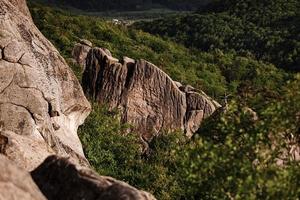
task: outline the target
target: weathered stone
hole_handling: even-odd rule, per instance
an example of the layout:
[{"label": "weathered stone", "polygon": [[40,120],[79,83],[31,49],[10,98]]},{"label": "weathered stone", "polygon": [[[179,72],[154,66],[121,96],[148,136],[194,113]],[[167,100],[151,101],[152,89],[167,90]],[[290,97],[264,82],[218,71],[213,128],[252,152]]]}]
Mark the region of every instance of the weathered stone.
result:
[{"label": "weathered stone", "polygon": [[[124,56],[122,62],[123,66],[125,64],[131,64],[129,63],[134,64],[135,64],[135,60],[128,57]],[[111,53],[110,56],[112,56]]]},{"label": "weathered stone", "polygon": [[[151,195],[108,177],[100,177],[90,170],[80,168],[80,166],[90,166],[84,156],[82,147],[77,134],[77,127],[83,123],[91,108],[77,79],[64,60],[50,42],[38,31],[31,18],[25,0],[0,0],[0,55],[4,55],[0,62],[0,153],[5,155],[17,165],[23,169],[32,170],[38,166],[50,155],[56,154],[64,158],[59,159],[51,156],[46,162],[33,172],[34,177],[48,199],[154,199]],[[13,166],[7,159],[0,155],[0,200],[31,199],[35,200],[46,199],[34,184],[29,175]]]},{"label": "weathered stone", "polygon": [[36,169],[31,173],[34,180],[44,195],[46,196],[48,200],[62,200],[66,199],[79,200],[83,199],[88,200],[94,200],[98,199],[109,200],[121,199],[136,200],[154,200],[155,198],[151,195],[145,192],[136,189],[123,182],[121,182],[109,177],[100,176],[91,170],[86,168],[79,168],[72,164],[66,159],[61,158],[54,156],[50,156]]},{"label": "weathered stone", "polygon": [[179,88],[183,86],[180,82],[176,81],[174,81],[175,85]]},{"label": "weathered stone", "polygon": [[33,66],[37,66],[36,59],[35,61],[34,56],[32,53],[28,53],[28,52],[24,54],[22,54],[24,55],[20,58],[19,63],[23,65],[31,66],[35,67]]},{"label": "weathered stone", "polygon": [[92,47],[92,42],[89,41],[85,39],[80,39],[80,43],[87,46]]},{"label": "weathered stone", "polygon": [[[105,48],[101,48],[108,56],[112,57],[112,56],[111,52],[107,49]],[[127,58],[129,57],[124,57]]]},{"label": "weathered stone", "polygon": [[[17,167],[9,160],[4,156],[0,154],[0,200],[46,200],[46,199],[33,181],[29,173],[24,171],[21,168]],[[0,144],[1,142],[1,136],[0,138]]]},{"label": "weathered stone", "polygon": [[186,113],[185,127],[186,135],[189,137],[191,137],[199,128],[204,118],[204,111],[202,110],[191,110]]},{"label": "weathered stone", "polygon": [[76,43],[72,51],[72,55],[75,60],[76,60],[77,64],[79,64],[83,69],[84,71],[85,67],[86,57],[88,53],[91,48],[90,46],[84,44],[78,43]]},{"label": "weathered stone", "polygon": [[[82,39],[78,42],[80,43],[76,43],[72,51],[72,55],[73,57],[76,61],[76,63],[80,65],[82,69],[82,71],[84,71],[86,66],[86,58],[88,53],[92,47],[92,43],[90,41],[83,39]],[[111,52],[107,49],[105,48],[101,48],[102,51],[108,56],[112,57],[112,56]]]},{"label": "weathered stone", "polygon": [[83,165],[88,165],[83,153],[82,147],[77,134],[77,128],[84,120],[91,110],[90,104],[85,97],[78,81],[73,73],[54,47],[40,32],[33,23],[28,10],[25,0],[0,0],[0,45],[2,58],[0,61],[0,121],[3,137],[7,138],[8,144],[1,147],[1,151],[9,158],[19,165],[28,170],[34,169],[37,166],[49,155],[56,154],[70,158],[75,163]]},{"label": "weathered stone", "polygon": [[3,59],[5,59],[7,61],[15,63],[18,62],[18,61],[24,53],[25,52],[25,48],[23,44],[24,43],[19,42],[15,40],[11,42],[4,48],[3,55],[4,55]]},{"label": "weathered stone", "polygon": [[188,136],[191,136],[199,127],[203,119],[212,114],[220,104],[216,103],[203,92],[198,93],[190,86],[184,86],[175,82],[164,72],[154,65],[144,60],[135,61],[132,59],[125,57],[120,62],[100,48],[94,48],[88,53],[86,63],[87,67],[83,75],[83,87],[85,92],[88,97],[102,104],[107,104],[111,109],[115,108],[119,108],[122,115],[122,121],[134,125],[135,131],[141,134],[142,138],[147,141],[151,140],[154,136],[165,131],[169,132],[179,130],[185,131]]}]

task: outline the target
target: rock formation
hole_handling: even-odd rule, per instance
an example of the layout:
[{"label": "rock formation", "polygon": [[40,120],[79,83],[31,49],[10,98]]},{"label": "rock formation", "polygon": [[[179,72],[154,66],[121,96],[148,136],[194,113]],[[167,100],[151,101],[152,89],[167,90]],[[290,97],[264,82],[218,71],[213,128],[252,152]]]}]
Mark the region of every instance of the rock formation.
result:
[{"label": "rock formation", "polygon": [[77,64],[79,64],[82,68],[84,71],[85,67],[85,63],[87,55],[89,51],[92,47],[92,43],[90,41],[83,39],[78,42],[80,43],[76,43],[72,51],[72,55],[75,60],[76,60]]},{"label": "rock formation", "polygon": [[136,127],[136,132],[140,133],[145,141],[149,141],[154,136],[164,131],[184,130],[188,136],[191,136],[199,127],[203,119],[212,114],[220,105],[202,92],[197,92],[190,86],[183,86],[179,83],[174,81],[164,72],[154,65],[144,60],[135,61],[125,56],[121,62],[117,59],[112,57],[110,53],[101,48],[92,48],[87,56],[86,65],[82,82],[86,96],[102,104],[106,104],[111,108],[119,108],[122,115],[122,122],[128,122]]},{"label": "rock formation", "polygon": [[[54,199],[125,199],[140,200],[155,199],[151,195],[108,177],[101,177],[85,167],[90,165],[84,156],[82,147],[77,134],[77,127],[83,123],[90,111],[91,107],[85,96],[79,83],[75,76],[53,45],[42,35],[33,23],[25,0],[0,0],[0,155],[0,177],[0,200],[31,199],[35,200]],[[35,184],[28,173],[24,172],[24,168],[28,171],[33,170],[32,175],[39,188]],[[61,157],[50,156],[55,154]],[[46,196],[40,192],[39,187]],[[46,159],[43,165],[39,165]]]},{"label": "rock formation", "polygon": [[46,200],[46,199],[40,191],[36,184],[33,181],[29,173],[18,167],[17,167],[9,160],[4,156],[0,154],[0,200]]},{"label": "rock formation", "polygon": [[51,156],[44,161],[40,166],[31,173],[33,178],[45,196],[50,200],[66,200],[70,199],[75,200],[94,200],[98,199],[109,200],[125,199],[132,200],[154,200],[154,197],[146,192],[140,191],[132,187],[127,184],[108,177],[99,176],[91,170],[86,168],[79,168],[69,162],[67,159]]},{"label": "rock formation", "polygon": [[5,143],[1,144],[1,150],[9,158],[27,170],[31,170],[38,166],[46,157],[52,154],[56,154],[67,157],[70,157],[72,161],[84,165],[88,165],[83,153],[82,147],[77,135],[77,129],[79,125],[83,123],[91,108],[82,91],[80,84],[64,60],[59,54],[52,44],[44,37],[34,25],[27,7],[25,0],[0,0],[0,7],[0,98],[0,121],[1,137]]}]

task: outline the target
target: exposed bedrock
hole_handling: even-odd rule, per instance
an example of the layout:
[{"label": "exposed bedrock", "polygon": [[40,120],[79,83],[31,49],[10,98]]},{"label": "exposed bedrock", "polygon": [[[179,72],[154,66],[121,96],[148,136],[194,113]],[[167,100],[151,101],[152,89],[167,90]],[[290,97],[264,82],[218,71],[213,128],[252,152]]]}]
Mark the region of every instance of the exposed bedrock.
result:
[{"label": "exposed bedrock", "polygon": [[76,43],[72,51],[72,55],[75,60],[80,66],[84,71],[85,68],[85,63],[87,55],[89,51],[92,47],[92,43],[90,41],[83,39],[82,39],[77,43]]},{"label": "exposed bedrock", "polygon": [[29,173],[25,171],[25,170],[18,167],[11,161],[4,156],[0,154],[0,200],[46,200],[46,199],[32,179]]},{"label": "exposed bedrock", "polygon": [[151,194],[136,189],[125,183],[106,176],[100,176],[91,170],[87,168],[76,166],[71,163],[66,159],[55,156],[51,156],[44,161],[38,168],[31,172],[33,179],[39,187],[48,200],[83,200],[81,199],[90,200],[118,200],[116,199],[125,200],[156,200]]},{"label": "exposed bedrock", "polygon": [[164,131],[168,132],[179,130],[185,131],[187,136],[191,136],[199,127],[203,119],[211,115],[220,105],[209,97],[202,91],[198,92],[190,86],[183,86],[179,83],[174,81],[163,71],[151,63],[144,60],[135,60],[125,57],[120,61],[112,56],[107,50],[100,48],[92,48],[89,52],[86,59],[86,67],[83,76],[82,82],[85,93],[89,98],[94,100],[101,104],[107,104],[111,109],[116,108],[120,109],[122,121],[134,125],[135,131],[141,134],[146,141],[150,140],[156,135]]},{"label": "exposed bedrock", "polygon": [[[0,200],[33,199],[33,200],[58,199],[66,200],[71,199],[117,199],[148,200],[155,199],[152,195],[134,188],[125,183],[116,180],[112,178],[99,176],[89,168],[88,162],[84,156],[82,146],[77,134],[77,127],[84,122],[91,109],[90,104],[85,97],[81,86],[73,73],[54,47],[39,31],[34,24],[29,13],[25,0],[0,0]],[[23,170],[29,171],[34,170],[32,173],[33,181],[29,173]]]},{"label": "exposed bedrock", "polygon": [[89,103],[85,97],[81,87],[75,76],[53,45],[43,36],[33,23],[29,12],[25,0],[0,0],[0,115],[0,131],[1,137],[6,138],[6,144],[1,146],[1,150],[7,157],[16,162],[18,166],[31,170],[38,166],[47,157],[53,154],[57,154],[64,157],[68,157],[75,163],[83,165],[88,165],[83,153],[82,147],[77,134],[77,129],[79,125],[83,123],[91,108]]}]

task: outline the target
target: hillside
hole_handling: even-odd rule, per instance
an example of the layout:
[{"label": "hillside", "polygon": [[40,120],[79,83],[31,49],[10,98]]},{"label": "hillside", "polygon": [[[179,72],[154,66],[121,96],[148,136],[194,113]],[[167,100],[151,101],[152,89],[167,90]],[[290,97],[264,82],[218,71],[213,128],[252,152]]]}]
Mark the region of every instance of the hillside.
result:
[{"label": "hillside", "polygon": [[201,9],[196,14],[161,19],[150,22],[140,22],[136,24],[136,27],[150,33],[172,38],[173,40],[181,43],[189,47],[193,47],[205,51],[216,49],[220,49],[226,52],[235,52],[240,55],[250,55],[259,60],[272,63],[278,67],[289,70],[300,71],[300,65],[299,55],[300,49],[300,25],[300,17],[299,13],[300,5],[299,1],[295,0],[282,1],[280,0],[258,1],[232,1],[216,1]]},{"label": "hillside", "polygon": [[42,2],[61,6],[65,6],[72,7],[87,11],[109,11],[114,10],[123,11],[146,10],[154,8],[165,8],[177,10],[197,10],[201,6],[207,3],[209,0],[126,0],[128,1],[112,0],[109,1],[105,0],[88,0],[84,1],[76,0],[59,0],[61,1],[53,0],[42,0]]},{"label": "hillside", "polygon": [[[239,92],[239,96],[249,93],[248,97],[258,93],[262,90],[264,94],[275,95],[288,74],[274,68],[274,66],[257,61],[250,56],[241,56],[235,53],[223,53],[222,51],[200,52],[196,50],[185,47],[169,40],[164,40],[146,33],[122,26],[117,26],[113,24],[96,17],[78,16],[59,10],[52,9],[48,7],[42,7],[34,4],[30,7],[35,22],[39,28],[55,45],[66,58],[71,58],[71,52],[74,45],[81,38],[87,38],[96,46],[108,48],[118,59],[125,55],[134,59],[142,58],[150,61],[168,73],[172,78],[185,84],[189,84],[204,91],[211,96],[217,99],[222,99],[225,93],[235,95]],[[259,76],[260,72],[266,76]]]},{"label": "hillside", "polygon": [[[96,46],[109,49],[115,57],[120,58],[125,55],[137,60],[146,59],[160,68],[175,80],[194,86],[196,90],[202,90],[222,103],[224,107],[209,118],[191,139],[187,139],[180,131],[169,134],[162,134],[152,139],[148,144],[150,148],[149,154],[141,154],[140,147],[139,133],[128,133],[128,128],[132,124],[121,124],[119,120],[120,116],[118,110],[111,110],[93,101],[93,111],[79,131],[79,135],[84,148],[85,155],[95,170],[102,175],[109,175],[128,182],[138,188],[151,192],[159,199],[296,199],[299,195],[299,162],[291,157],[298,155],[299,121],[298,113],[300,108],[299,75],[289,73],[277,68],[273,65],[257,60],[252,54],[215,48],[208,51],[200,51],[192,44],[188,45],[178,44],[170,39],[152,35],[129,27],[115,25],[97,17],[78,15],[37,4],[31,4],[30,8],[34,21],[44,35],[58,48],[62,55],[66,58],[80,80],[82,76],[81,68],[73,63],[71,57],[71,52],[76,42],[83,38],[90,40]],[[277,163],[285,164],[285,167],[279,167]],[[222,14],[215,14],[218,19]],[[156,27],[164,27],[157,23]],[[207,33],[204,38],[209,38]],[[182,31],[188,29],[176,29]],[[242,20],[237,18],[238,23]],[[216,27],[211,24],[212,29]]]}]

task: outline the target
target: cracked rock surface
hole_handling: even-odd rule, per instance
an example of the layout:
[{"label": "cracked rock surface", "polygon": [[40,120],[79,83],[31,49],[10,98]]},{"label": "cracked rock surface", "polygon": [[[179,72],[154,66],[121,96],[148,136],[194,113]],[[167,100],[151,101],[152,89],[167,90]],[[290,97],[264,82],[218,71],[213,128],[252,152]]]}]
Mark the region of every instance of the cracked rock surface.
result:
[{"label": "cracked rock surface", "polygon": [[77,164],[87,166],[88,164],[84,156],[81,144],[77,135],[77,129],[79,125],[83,123],[91,108],[89,103],[85,97],[80,85],[75,76],[53,45],[43,36],[33,23],[29,12],[25,0],[0,0],[0,135],[7,140],[5,145],[0,144],[1,152],[20,166],[28,170],[34,169],[50,155],[55,154],[65,157],[69,157],[71,161]]},{"label": "cracked rock surface", "polygon": [[67,200],[65,199],[80,200],[84,199],[87,200],[115,200],[119,199],[130,200],[156,200],[153,196],[143,191],[140,191],[123,182],[116,180],[112,178],[98,175],[91,170],[86,168],[75,166],[66,159],[55,156],[49,156],[38,168],[31,172],[33,178],[36,183],[44,195],[50,200]]},{"label": "cracked rock surface", "polygon": [[72,51],[72,55],[73,57],[76,61],[81,67],[84,71],[85,67],[85,62],[87,55],[89,51],[92,47],[92,43],[90,41],[83,39],[82,39],[78,42],[80,43],[76,43]]},{"label": "cracked rock surface", "polygon": [[198,92],[190,86],[186,86],[174,81],[163,71],[151,63],[144,60],[135,60],[125,57],[120,61],[112,56],[105,49],[99,48],[92,48],[89,52],[86,59],[86,68],[83,75],[83,86],[86,96],[96,101],[100,104],[106,104],[111,108],[116,108],[120,109],[122,121],[132,124],[145,141],[150,141],[156,135],[165,131],[169,132],[179,130],[185,131],[186,135],[191,137],[195,131],[199,128],[203,119],[211,115],[220,105],[209,97],[202,91]]},{"label": "cracked rock surface", "polygon": [[[20,168],[15,166],[11,161],[4,156],[0,154],[0,200],[46,200],[46,199],[37,186],[33,181],[29,173]],[[0,140],[1,142],[1,137]]]},{"label": "cracked rock surface", "polygon": [[[109,177],[100,176],[93,172],[84,156],[82,146],[77,135],[77,127],[83,123],[90,111],[91,107],[85,96],[77,79],[64,60],[53,46],[39,31],[34,25],[27,7],[25,0],[0,0],[0,200],[43,200],[47,199],[54,200],[80,199],[92,200],[101,199],[105,200],[114,199],[145,200],[151,200],[155,199],[152,195],[134,188],[125,183]],[[25,170],[32,171],[32,178]]]}]

